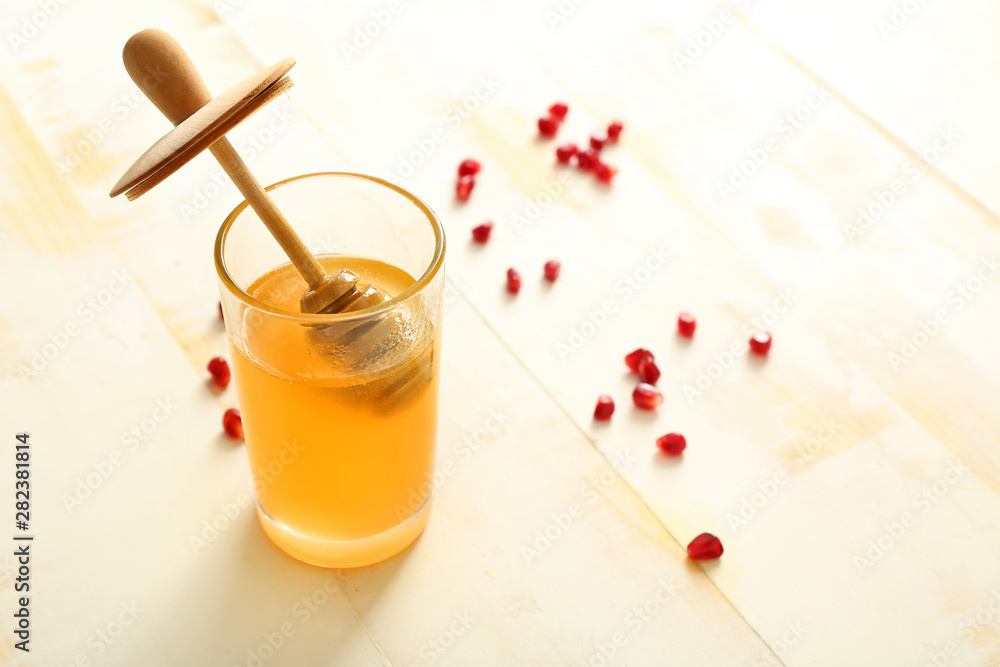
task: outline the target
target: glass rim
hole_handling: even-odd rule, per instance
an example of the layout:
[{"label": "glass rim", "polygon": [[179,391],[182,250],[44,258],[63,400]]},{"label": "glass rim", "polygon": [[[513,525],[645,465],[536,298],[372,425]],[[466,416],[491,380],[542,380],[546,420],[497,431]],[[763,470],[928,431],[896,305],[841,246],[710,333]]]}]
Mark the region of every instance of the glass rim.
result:
[{"label": "glass rim", "polygon": [[255,298],[238,285],[230,274],[223,258],[223,248],[230,230],[238,217],[250,205],[246,198],[228,214],[217,233],[214,251],[214,259],[217,275],[227,290],[243,303],[256,309],[276,316],[309,322],[342,322],[368,318],[395,308],[400,304],[414,297],[431,282],[443,266],[445,239],[443,227],[438,217],[430,207],[418,197],[406,190],[384,179],[370,175],[352,172],[327,171],[303,174],[278,181],[264,188],[267,192],[292,182],[316,176],[325,176],[355,178],[372,182],[387,188],[403,196],[418,208],[427,217],[435,237],[435,248],[426,270],[410,287],[384,303],[374,307],[350,313],[319,314],[295,312],[278,308]]}]

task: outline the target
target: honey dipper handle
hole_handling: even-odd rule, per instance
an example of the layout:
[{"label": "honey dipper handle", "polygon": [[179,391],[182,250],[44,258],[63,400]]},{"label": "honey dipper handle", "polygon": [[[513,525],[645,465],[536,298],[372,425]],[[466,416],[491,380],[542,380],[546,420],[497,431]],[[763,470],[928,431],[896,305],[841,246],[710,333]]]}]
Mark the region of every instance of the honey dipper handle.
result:
[{"label": "honey dipper handle", "polygon": [[176,126],[211,100],[212,95],[192,62],[179,43],[163,30],[147,29],[134,34],[127,42],[123,50],[123,61],[128,74],[149,100]]},{"label": "honey dipper handle", "polygon": [[237,187],[288,257],[310,287],[320,286],[325,277],[325,270],[304,244],[262,185],[252,173],[227,138],[223,137],[210,147],[210,151]]},{"label": "honey dipper handle", "polygon": [[[123,59],[128,74],[151,102],[176,126],[212,100],[212,95],[192,62],[178,42],[165,32],[157,29],[147,29],[134,34],[124,46]],[[224,136],[209,147],[212,153],[311,288],[321,284],[325,276],[323,267],[310,252],[261,184],[252,173],[228,140]]]}]

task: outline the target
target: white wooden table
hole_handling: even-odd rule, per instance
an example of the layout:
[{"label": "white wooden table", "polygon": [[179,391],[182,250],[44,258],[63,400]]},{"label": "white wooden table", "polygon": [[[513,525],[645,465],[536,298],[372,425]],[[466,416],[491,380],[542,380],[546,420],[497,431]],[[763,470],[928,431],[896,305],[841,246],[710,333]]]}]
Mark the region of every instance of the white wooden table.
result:
[{"label": "white wooden table", "polygon": [[[267,2],[263,0],[7,0],[0,9],[0,335],[0,412],[4,443],[0,480],[0,662],[5,665],[608,665],[1000,666],[1000,266],[1000,192],[997,188],[997,5],[980,0],[807,3],[779,0],[655,2]],[[220,415],[237,400],[232,388],[216,396],[206,388],[205,362],[226,349],[211,254],[216,228],[240,198],[207,155],[134,204],[106,197],[119,174],[168,127],[123,72],[119,52],[129,34],[152,25],[177,35],[216,92],[281,57],[295,56],[294,90],[230,135],[263,182],[330,168],[393,176],[436,208],[449,234],[447,313],[436,500],[429,528],[414,547],[385,563],[354,571],[328,571],[299,564],[270,546],[247,503],[251,489],[245,453],[220,432]],[[554,165],[552,143],[535,140],[534,119],[557,99],[572,106],[559,138],[581,140],[616,116],[627,127],[606,158],[621,169],[612,188]],[[14,435],[25,430],[32,442],[31,653],[15,650]],[[656,352],[667,402],[655,416],[633,411],[623,355],[640,345]],[[766,321],[775,345],[764,363],[728,351],[756,318]],[[468,205],[453,202],[454,167],[470,155],[485,165]],[[716,562],[690,562],[683,546],[704,530],[721,536],[727,553]],[[690,444],[678,462],[657,457],[654,440],[667,431],[682,431]],[[619,408],[607,426],[590,419],[597,394],[612,393]],[[680,343],[673,324],[681,309],[699,316],[695,339]],[[488,218],[498,224],[487,247],[472,247],[468,230]],[[516,300],[503,293],[504,271],[513,264],[526,279]],[[563,274],[550,289],[540,281],[543,262],[560,258]]]}]

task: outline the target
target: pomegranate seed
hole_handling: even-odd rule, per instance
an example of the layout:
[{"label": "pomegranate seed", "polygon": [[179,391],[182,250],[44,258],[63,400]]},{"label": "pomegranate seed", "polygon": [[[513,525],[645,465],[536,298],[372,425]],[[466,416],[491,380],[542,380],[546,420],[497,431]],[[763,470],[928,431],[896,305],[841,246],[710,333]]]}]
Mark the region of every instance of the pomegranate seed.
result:
[{"label": "pomegranate seed", "polygon": [[458,180],[456,187],[456,196],[459,202],[466,202],[475,184],[474,178],[471,176],[461,176]]},{"label": "pomegranate seed", "polygon": [[749,342],[750,348],[752,352],[758,355],[766,355],[770,349],[772,340],[770,334],[765,331],[757,331]]},{"label": "pomegranate seed", "polygon": [[617,172],[617,169],[609,166],[602,162],[598,161],[594,167],[595,174],[598,180],[604,183],[610,183]]},{"label": "pomegranate seed", "polygon": [[225,431],[231,438],[238,439],[243,439],[244,435],[242,421],[240,411],[234,408],[230,408],[224,412],[222,423]]},{"label": "pomegranate seed", "polygon": [[487,221],[472,229],[473,240],[477,243],[484,244],[489,240],[494,224],[492,221]]},{"label": "pomegranate seed", "polygon": [[513,267],[507,270],[507,281],[506,288],[509,293],[515,295],[519,292],[521,285],[521,276]]},{"label": "pomegranate seed", "polygon": [[653,354],[648,350],[641,348],[639,348],[626,355],[625,362],[629,369],[634,372],[638,372],[641,362],[646,361],[653,361]]},{"label": "pomegranate seed", "polygon": [[609,124],[607,128],[607,132],[608,140],[612,142],[616,142],[623,128],[623,124],[619,121],[615,120]]},{"label": "pomegranate seed", "polygon": [[640,381],[647,384],[655,385],[661,374],[655,363],[652,359],[640,361],[640,363],[637,370]]},{"label": "pomegranate seed", "polygon": [[550,260],[544,264],[544,276],[549,282],[553,282],[558,278],[561,267],[561,263],[557,260]]},{"label": "pomegranate seed", "polygon": [[552,138],[556,136],[559,126],[556,120],[549,117],[538,119],[538,127],[540,135],[545,138]]},{"label": "pomegranate seed", "polygon": [[473,159],[467,159],[460,163],[458,170],[458,177],[467,176],[475,176],[481,169],[481,164],[477,161]]},{"label": "pomegranate seed", "polygon": [[207,368],[215,384],[224,390],[230,382],[231,376],[230,367],[225,359],[220,357],[216,357],[209,361]]},{"label": "pomegranate seed", "polygon": [[594,419],[601,421],[606,421],[610,420],[615,408],[613,399],[609,396],[603,394],[599,396],[594,413]]},{"label": "pomegranate seed", "polygon": [[676,433],[670,433],[657,439],[656,443],[659,449],[664,453],[671,456],[678,456],[686,449],[686,440],[683,435]]},{"label": "pomegranate seed", "polygon": [[218,306],[219,316],[220,320],[224,320],[224,314],[222,305],[220,300]]},{"label": "pomegranate seed", "polygon": [[652,385],[645,383],[639,383],[633,393],[633,400],[637,408],[645,410],[654,410],[662,404],[663,400],[662,394]]},{"label": "pomegranate seed", "polygon": [[677,325],[678,327],[678,333],[682,336],[689,338],[693,336],[696,326],[696,320],[694,316],[687,312],[681,312],[678,317]]},{"label": "pomegranate seed", "polygon": [[561,103],[556,103],[549,107],[548,111],[552,117],[560,122],[564,120],[569,110],[568,105]]},{"label": "pomegranate seed", "polygon": [[687,548],[688,553],[691,558],[697,560],[709,560],[718,559],[723,553],[723,547],[719,538],[709,533],[702,533],[691,541]]},{"label": "pomegranate seed", "polygon": [[600,163],[598,155],[591,149],[585,150],[587,151],[578,152],[576,156],[577,164],[577,168],[584,171],[589,171],[594,169],[596,165]]},{"label": "pomegranate seed", "polygon": [[599,152],[602,150],[607,140],[607,137],[600,137],[596,135],[591,135],[589,142],[591,147],[594,151]]},{"label": "pomegranate seed", "polygon": [[579,149],[576,144],[570,143],[556,149],[556,153],[557,161],[562,164],[568,164],[571,158],[577,154]]}]

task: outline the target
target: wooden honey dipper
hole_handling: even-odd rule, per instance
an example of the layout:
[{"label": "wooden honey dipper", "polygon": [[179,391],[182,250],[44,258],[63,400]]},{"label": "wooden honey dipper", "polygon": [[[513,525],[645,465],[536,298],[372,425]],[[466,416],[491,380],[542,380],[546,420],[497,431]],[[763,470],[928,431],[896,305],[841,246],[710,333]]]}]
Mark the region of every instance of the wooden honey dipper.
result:
[{"label": "wooden honey dipper", "polygon": [[178,42],[161,30],[147,29],[134,34],[124,46],[123,59],[128,74],[145,95],[175,126],[132,165],[110,192],[112,198],[124,192],[129,200],[137,198],[165,179],[207,147],[288,257],[308,286],[300,301],[300,310],[305,313],[341,313],[357,311],[383,303],[389,297],[375,285],[359,284],[359,275],[345,269],[329,275],[309,250],[225,136],[228,131],[293,85],[286,75],[296,61],[288,59],[259,72],[214,98],[192,62]]}]

